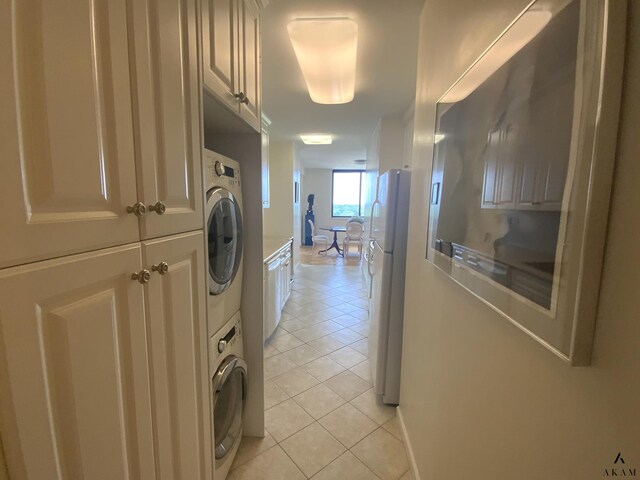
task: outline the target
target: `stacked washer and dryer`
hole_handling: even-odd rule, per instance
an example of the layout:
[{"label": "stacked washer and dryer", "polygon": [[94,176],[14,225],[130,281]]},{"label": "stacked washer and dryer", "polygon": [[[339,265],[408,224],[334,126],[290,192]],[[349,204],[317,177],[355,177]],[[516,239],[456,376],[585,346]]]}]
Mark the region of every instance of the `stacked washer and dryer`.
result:
[{"label": "stacked washer and dryer", "polygon": [[213,443],[215,460],[214,467],[216,479],[221,480],[225,478],[230,468],[242,437],[242,417],[247,394],[247,367],[243,357],[242,329],[240,311],[242,284],[242,260],[243,238],[242,201],[240,167],[238,162],[206,149],[203,153],[205,188],[205,221],[207,237],[208,301],[209,371],[211,378],[212,397],[211,403],[214,431]]}]

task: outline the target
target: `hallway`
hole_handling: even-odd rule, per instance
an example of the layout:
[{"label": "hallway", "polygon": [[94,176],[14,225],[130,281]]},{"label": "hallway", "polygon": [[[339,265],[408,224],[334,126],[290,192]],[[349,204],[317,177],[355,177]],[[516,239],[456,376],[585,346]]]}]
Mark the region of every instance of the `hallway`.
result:
[{"label": "hallway", "polygon": [[244,437],[234,463],[230,480],[260,479],[265,480],[285,479],[290,480],[312,478],[316,480],[405,480],[412,479],[395,408],[380,404],[373,395],[368,356],[367,294],[359,267],[336,265],[303,265],[297,270],[292,294],[280,324],[265,348],[265,400],[267,436],[263,439]]}]

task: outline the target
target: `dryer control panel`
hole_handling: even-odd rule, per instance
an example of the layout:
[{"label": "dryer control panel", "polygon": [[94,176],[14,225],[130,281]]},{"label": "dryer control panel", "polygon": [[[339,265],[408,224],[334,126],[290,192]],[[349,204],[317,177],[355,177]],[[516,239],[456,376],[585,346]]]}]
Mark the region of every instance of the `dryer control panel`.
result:
[{"label": "dryer control panel", "polygon": [[212,158],[209,156],[205,156],[205,167],[208,178],[217,178],[216,184],[221,186],[238,187],[241,185],[240,169],[238,164],[234,161],[221,156],[219,156]]}]

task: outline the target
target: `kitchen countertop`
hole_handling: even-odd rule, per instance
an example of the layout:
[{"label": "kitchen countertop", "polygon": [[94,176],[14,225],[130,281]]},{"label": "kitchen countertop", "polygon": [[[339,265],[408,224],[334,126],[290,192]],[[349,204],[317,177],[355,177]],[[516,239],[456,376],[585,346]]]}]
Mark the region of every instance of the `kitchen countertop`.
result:
[{"label": "kitchen countertop", "polygon": [[263,261],[266,263],[277,252],[287,245],[291,243],[292,237],[281,236],[283,237],[263,237]]}]

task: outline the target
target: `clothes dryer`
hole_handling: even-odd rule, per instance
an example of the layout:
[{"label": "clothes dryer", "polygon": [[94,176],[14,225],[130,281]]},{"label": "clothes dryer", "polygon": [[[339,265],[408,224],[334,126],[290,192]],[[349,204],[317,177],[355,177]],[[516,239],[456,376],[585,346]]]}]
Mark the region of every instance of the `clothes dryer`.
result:
[{"label": "clothes dryer", "polygon": [[214,152],[205,149],[203,153],[205,188],[205,224],[207,237],[208,303],[208,335],[213,335],[240,309],[242,285],[243,221],[240,166],[238,162]]}]

